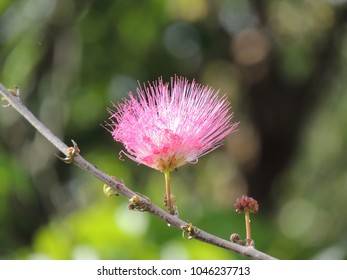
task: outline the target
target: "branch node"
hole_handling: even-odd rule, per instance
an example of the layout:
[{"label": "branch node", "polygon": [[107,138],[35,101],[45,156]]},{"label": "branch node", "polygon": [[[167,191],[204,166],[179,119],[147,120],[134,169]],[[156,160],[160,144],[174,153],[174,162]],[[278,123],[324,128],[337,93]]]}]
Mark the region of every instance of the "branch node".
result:
[{"label": "branch node", "polygon": [[[18,86],[14,86],[14,88],[10,88],[9,87],[8,92],[11,94],[19,99],[20,99],[20,91]],[[5,104],[0,105],[5,108],[11,106],[11,104],[8,100],[3,97],[2,96],[1,101],[6,102],[8,103]]]},{"label": "branch node", "polygon": [[186,238],[186,234],[188,236],[188,240],[195,238],[197,233],[198,232],[196,228],[195,229],[191,223],[188,223],[183,225],[179,228],[181,228],[183,232],[182,233],[183,238]]},{"label": "branch node", "polygon": [[170,194],[171,202],[171,207],[168,206],[168,201],[166,193],[164,196],[164,206],[168,207],[168,213],[177,217],[179,216],[179,214],[178,210],[177,205],[175,205],[176,200],[176,196],[174,194]]},{"label": "branch node", "polygon": [[80,154],[80,150],[77,144],[74,140],[71,140],[73,144],[73,146],[72,147],[68,147],[66,151],[66,157],[64,158],[62,158],[56,155],[57,157],[63,161],[68,164],[71,164],[73,162],[73,158],[78,155]]},{"label": "branch node", "polygon": [[129,202],[128,209],[131,210],[136,210],[142,212],[146,211],[148,208],[148,204],[145,200],[141,199],[138,195],[134,195],[131,199],[129,199],[130,204]]},{"label": "branch node", "polygon": [[255,243],[253,239],[246,239],[246,245],[247,247],[251,247],[255,248]]}]

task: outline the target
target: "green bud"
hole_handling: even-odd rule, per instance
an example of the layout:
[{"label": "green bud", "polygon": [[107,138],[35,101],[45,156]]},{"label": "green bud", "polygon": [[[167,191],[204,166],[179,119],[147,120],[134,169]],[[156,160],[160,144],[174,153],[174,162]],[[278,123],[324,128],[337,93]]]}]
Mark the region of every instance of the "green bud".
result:
[{"label": "green bud", "polygon": [[108,197],[112,197],[110,196],[114,195],[118,196],[119,194],[111,187],[106,184],[104,184],[103,189],[104,194]]}]

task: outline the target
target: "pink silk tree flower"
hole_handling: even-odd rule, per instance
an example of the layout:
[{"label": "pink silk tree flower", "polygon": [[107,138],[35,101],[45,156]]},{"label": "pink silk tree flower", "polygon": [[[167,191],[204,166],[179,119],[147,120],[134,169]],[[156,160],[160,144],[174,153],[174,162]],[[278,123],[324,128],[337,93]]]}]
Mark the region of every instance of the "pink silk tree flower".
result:
[{"label": "pink silk tree flower", "polygon": [[[169,180],[169,172],[187,163],[196,163],[200,157],[212,151],[222,145],[222,140],[237,128],[238,122],[232,122],[233,114],[229,112],[231,106],[224,95],[221,99],[212,88],[198,84],[194,80],[190,83],[186,78],[174,76],[169,83],[164,83],[161,78],[147,86],[137,88],[137,98],[130,92],[127,100],[123,98],[123,103],[113,104],[115,111],[109,109],[110,117],[106,127],[112,135],[115,141],[121,142],[124,146],[126,151],[121,152],[134,161],[164,172],[167,180]],[[170,209],[170,194],[167,190],[166,196],[167,204]]]},{"label": "pink silk tree flower", "polygon": [[221,98],[211,88],[202,86],[194,82],[190,83],[184,78],[176,77],[171,79],[171,87],[160,79],[147,87],[137,89],[138,97],[136,98],[130,93],[129,98],[120,104],[114,105],[116,111],[109,110],[111,116],[108,124],[109,130],[116,141],[123,143],[126,150],[125,155],[136,162],[161,171],[172,170],[188,163],[196,163],[199,157],[204,155],[219,147],[226,136],[236,129],[238,123],[231,123],[233,113],[229,114],[230,104],[225,97]]}]

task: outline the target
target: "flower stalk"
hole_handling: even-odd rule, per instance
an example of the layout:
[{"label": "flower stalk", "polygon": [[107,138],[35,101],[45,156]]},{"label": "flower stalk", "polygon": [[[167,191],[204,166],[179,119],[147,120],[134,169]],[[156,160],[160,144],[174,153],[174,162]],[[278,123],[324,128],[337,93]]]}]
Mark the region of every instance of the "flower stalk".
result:
[{"label": "flower stalk", "polygon": [[164,171],[165,179],[165,185],[166,189],[165,200],[164,200],[167,207],[168,213],[173,214],[174,214],[174,210],[171,197],[170,182],[170,172],[171,171],[168,170]]},{"label": "flower stalk", "polygon": [[250,222],[251,222],[250,218],[250,214],[249,210],[246,210],[245,213],[245,217],[246,233],[246,246],[247,246],[251,245],[252,241],[251,234],[251,227]]}]

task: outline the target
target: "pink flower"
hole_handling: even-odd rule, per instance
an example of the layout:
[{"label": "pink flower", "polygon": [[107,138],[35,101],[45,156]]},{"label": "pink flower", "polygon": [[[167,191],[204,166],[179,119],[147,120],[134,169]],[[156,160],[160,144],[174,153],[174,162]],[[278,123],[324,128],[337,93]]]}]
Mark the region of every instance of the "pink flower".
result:
[{"label": "pink flower", "polygon": [[230,104],[224,96],[220,98],[212,88],[198,84],[193,80],[190,84],[186,78],[174,76],[169,83],[163,83],[161,78],[146,87],[137,87],[137,98],[130,93],[128,98],[123,103],[113,104],[116,110],[109,110],[110,116],[107,126],[115,141],[123,143],[126,151],[122,151],[126,156],[136,162],[164,172],[168,172],[187,163],[195,163],[202,156],[221,146],[224,138],[236,129],[238,122],[232,123],[233,113],[229,113]]}]

